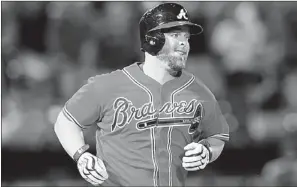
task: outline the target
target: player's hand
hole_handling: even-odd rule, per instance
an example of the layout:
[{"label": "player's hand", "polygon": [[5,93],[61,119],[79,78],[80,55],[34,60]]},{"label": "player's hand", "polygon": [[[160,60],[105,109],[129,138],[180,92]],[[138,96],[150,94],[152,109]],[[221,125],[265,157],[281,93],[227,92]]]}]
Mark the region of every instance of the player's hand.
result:
[{"label": "player's hand", "polygon": [[77,162],[77,166],[81,176],[87,181],[92,184],[95,185],[99,185],[103,183],[108,177],[108,175],[104,164],[102,160],[95,156],[90,153],[86,152],[80,156],[80,157]]},{"label": "player's hand", "polygon": [[188,171],[194,171],[204,169],[209,162],[209,156],[210,154],[207,148],[203,145],[198,143],[193,142],[184,147],[185,153],[185,155],[182,160],[183,161],[182,166]]}]

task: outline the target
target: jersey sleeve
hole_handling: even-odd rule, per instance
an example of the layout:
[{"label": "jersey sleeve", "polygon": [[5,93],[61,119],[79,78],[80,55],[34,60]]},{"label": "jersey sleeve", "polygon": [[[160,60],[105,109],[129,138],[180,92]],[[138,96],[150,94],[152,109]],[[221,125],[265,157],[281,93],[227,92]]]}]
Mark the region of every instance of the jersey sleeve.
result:
[{"label": "jersey sleeve", "polygon": [[105,95],[103,91],[103,85],[101,85],[100,76],[95,76],[97,77],[93,77],[89,78],[88,83],[84,85],[67,101],[62,110],[65,116],[70,120],[76,123],[79,127],[84,128],[86,128],[91,125],[98,121],[102,118],[103,104],[103,100],[104,102]]},{"label": "jersey sleeve", "polygon": [[201,125],[202,137],[203,139],[211,137],[219,139],[225,141],[229,141],[229,127],[226,121],[224,116],[222,114],[218,103],[215,99],[211,101],[207,101],[203,103],[203,112],[204,114]]}]

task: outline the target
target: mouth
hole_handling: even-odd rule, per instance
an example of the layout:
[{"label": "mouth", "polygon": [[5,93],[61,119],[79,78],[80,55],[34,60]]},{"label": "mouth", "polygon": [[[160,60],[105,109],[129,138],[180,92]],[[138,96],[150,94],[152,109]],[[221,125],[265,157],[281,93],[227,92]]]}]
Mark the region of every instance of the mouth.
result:
[{"label": "mouth", "polygon": [[180,50],[176,50],[176,52],[182,55],[186,55],[188,53],[186,51]]}]

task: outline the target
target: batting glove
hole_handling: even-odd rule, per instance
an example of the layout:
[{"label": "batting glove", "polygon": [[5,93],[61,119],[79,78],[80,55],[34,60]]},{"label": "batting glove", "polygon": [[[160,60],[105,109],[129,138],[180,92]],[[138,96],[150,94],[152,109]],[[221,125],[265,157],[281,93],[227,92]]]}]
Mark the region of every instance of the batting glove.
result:
[{"label": "batting glove", "polygon": [[108,174],[107,173],[106,168],[102,160],[95,156],[90,153],[86,152],[79,157],[79,158],[77,162],[77,166],[81,176],[88,182],[96,186],[101,184],[108,178]]},{"label": "batting glove", "polygon": [[209,162],[210,160],[210,150],[204,145],[200,143],[197,143],[193,142],[184,147],[185,153],[185,155],[182,160],[183,161],[182,166],[188,171],[195,171],[199,170],[204,169]]}]

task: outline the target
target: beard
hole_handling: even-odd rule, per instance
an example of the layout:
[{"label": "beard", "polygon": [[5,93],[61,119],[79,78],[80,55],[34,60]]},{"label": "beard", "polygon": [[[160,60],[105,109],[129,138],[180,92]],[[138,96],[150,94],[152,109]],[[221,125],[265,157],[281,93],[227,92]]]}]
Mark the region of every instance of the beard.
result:
[{"label": "beard", "polygon": [[158,54],[157,57],[160,61],[164,62],[168,69],[169,74],[175,77],[180,75],[182,70],[185,69],[185,66],[187,58],[188,55],[184,55],[182,56],[176,55],[166,54],[162,53],[164,54]]}]

